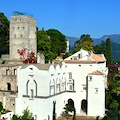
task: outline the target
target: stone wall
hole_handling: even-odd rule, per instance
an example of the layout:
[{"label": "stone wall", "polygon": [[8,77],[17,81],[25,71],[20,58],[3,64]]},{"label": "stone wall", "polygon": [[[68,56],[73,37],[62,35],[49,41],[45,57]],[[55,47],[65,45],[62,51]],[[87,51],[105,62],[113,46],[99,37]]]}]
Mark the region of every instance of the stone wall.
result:
[{"label": "stone wall", "polygon": [[11,91],[17,91],[17,82],[16,78],[17,72],[17,66],[3,65],[1,65],[0,68],[0,90]]},{"label": "stone wall", "polygon": [[15,100],[16,94],[13,95],[12,93],[8,92],[0,91],[0,102],[4,103],[3,104],[3,108],[4,108],[9,111],[14,111],[15,113]]},{"label": "stone wall", "polygon": [[18,51],[22,51],[25,47],[26,48],[25,55],[26,58],[28,52],[34,51],[36,56],[36,49],[37,51],[36,44],[36,20],[33,18],[29,16],[23,15],[19,15],[21,16],[12,16],[10,22],[10,60],[20,60],[20,54],[19,56]]}]

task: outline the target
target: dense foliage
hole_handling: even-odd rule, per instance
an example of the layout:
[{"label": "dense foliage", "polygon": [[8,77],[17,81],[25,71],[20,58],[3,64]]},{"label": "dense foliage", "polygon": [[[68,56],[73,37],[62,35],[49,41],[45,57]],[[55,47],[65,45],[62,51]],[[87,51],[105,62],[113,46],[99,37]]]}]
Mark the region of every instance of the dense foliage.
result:
[{"label": "dense foliage", "polygon": [[9,22],[6,16],[2,13],[0,13],[0,57],[2,54],[6,54],[7,53],[8,55],[9,51]]},{"label": "dense foliage", "polygon": [[120,74],[119,69],[120,65],[118,64],[113,64],[111,65],[112,64],[108,65],[109,70],[108,79],[108,90],[106,90],[106,108],[108,109],[107,116],[107,120],[120,120]]},{"label": "dense foliage", "polygon": [[75,47],[74,52],[76,52],[80,50],[82,48],[85,50],[90,51],[94,51],[93,48],[93,42],[90,36],[91,35],[86,34],[88,35],[83,34],[80,38],[79,40],[78,40],[74,43]]},{"label": "dense foliage", "polygon": [[45,32],[43,28],[42,30],[38,31],[37,32],[37,46],[38,52],[42,53],[45,57],[46,61],[47,62],[49,61],[47,60],[52,60],[54,58],[53,53],[51,49],[51,40],[46,31]]},{"label": "dense foliage", "polygon": [[66,45],[66,42],[65,35],[62,34],[62,33],[55,29],[50,29],[46,31],[48,35],[49,37],[50,35],[51,43],[51,50],[55,56],[56,56],[60,55],[61,51],[62,53],[65,52],[67,43]]},{"label": "dense foliage", "polygon": [[35,120],[33,116],[33,113],[27,108],[23,111],[23,115],[22,116],[14,115],[13,114],[12,120]]},{"label": "dense foliage", "polygon": [[96,54],[104,54],[106,59],[107,59],[107,64],[111,64],[112,62],[112,58],[111,45],[111,41],[108,37],[106,40],[107,41],[101,41],[103,42],[99,45],[94,46],[94,50]]}]

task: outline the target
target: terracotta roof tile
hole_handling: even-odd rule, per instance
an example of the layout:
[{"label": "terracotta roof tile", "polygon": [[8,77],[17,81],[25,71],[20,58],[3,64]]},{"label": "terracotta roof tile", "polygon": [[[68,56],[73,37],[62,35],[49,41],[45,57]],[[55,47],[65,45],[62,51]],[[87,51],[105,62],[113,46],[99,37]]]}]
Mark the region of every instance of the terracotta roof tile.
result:
[{"label": "terracotta roof tile", "polygon": [[97,62],[105,62],[106,60],[106,59],[98,55],[93,53],[92,55],[92,59],[93,59]]},{"label": "terracotta roof tile", "polygon": [[90,75],[106,75],[104,73],[97,70],[98,71],[94,71],[91,73],[88,74]]},{"label": "terracotta roof tile", "polygon": [[65,63],[95,63],[95,61],[93,60],[64,60]]}]

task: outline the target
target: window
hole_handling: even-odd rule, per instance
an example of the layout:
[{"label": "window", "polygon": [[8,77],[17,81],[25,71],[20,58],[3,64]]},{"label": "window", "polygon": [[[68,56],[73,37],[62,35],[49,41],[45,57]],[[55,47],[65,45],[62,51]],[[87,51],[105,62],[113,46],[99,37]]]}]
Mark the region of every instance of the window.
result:
[{"label": "window", "polygon": [[69,88],[72,92],[73,88],[73,85],[68,86],[71,88]]},{"label": "window", "polygon": [[17,73],[17,70],[15,68],[14,70],[14,75],[18,74]]},{"label": "window", "polygon": [[77,58],[74,58],[74,60],[77,60]]},{"label": "window", "polygon": [[98,94],[98,88],[95,88],[95,94]]},{"label": "window", "polygon": [[33,68],[29,68],[31,73],[32,71],[33,73]]},{"label": "window", "polygon": [[31,98],[35,97],[34,96],[33,89],[31,89]]},{"label": "window", "polygon": [[56,89],[56,93],[59,93],[60,91],[60,84],[57,84]]},{"label": "window", "polygon": [[16,35],[14,35],[14,38],[16,38]]},{"label": "window", "polygon": [[72,79],[72,72],[69,72],[69,79]]},{"label": "window", "polygon": [[63,76],[62,79],[62,84],[61,88],[62,86],[61,91],[65,91],[66,89],[66,79],[64,75],[66,73],[63,73],[64,78]]},{"label": "window", "polygon": [[86,90],[86,86],[83,86],[83,90]]},{"label": "window", "polygon": [[74,80],[72,79],[71,81],[70,79],[68,83],[67,83],[69,87],[70,92],[71,91],[74,91]]},{"label": "window", "polygon": [[53,78],[50,82],[50,95],[54,95],[55,93],[55,82]]},{"label": "window", "polygon": [[92,76],[89,76],[89,81],[92,81]]},{"label": "window", "polygon": [[60,78],[58,79],[57,77],[56,82],[56,93],[59,93],[60,91]]},{"label": "window", "polygon": [[11,84],[9,83],[7,83],[7,86],[8,90],[11,90]]},{"label": "window", "polygon": [[21,33],[20,37],[23,38],[23,35]]},{"label": "window", "polygon": [[82,55],[78,54],[79,60],[81,56]]},{"label": "window", "polygon": [[10,75],[10,72],[8,68],[6,71],[6,75]]}]

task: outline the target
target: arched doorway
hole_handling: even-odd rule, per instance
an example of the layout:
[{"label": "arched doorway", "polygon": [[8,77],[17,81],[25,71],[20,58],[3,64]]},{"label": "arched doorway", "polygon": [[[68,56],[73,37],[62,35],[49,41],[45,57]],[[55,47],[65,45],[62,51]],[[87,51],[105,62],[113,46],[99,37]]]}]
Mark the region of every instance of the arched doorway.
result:
[{"label": "arched doorway", "polygon": [[83,110],[87,115],[87,99],[86,101],[85,99],[81,101],[81,110]]},{"label": "arched doorway", "polygon": [[11,90],[11,84],[9,83],[7,83],[7,89],[10,90]]},{"label": "arched doorway", "polygon": [[72,99],[68,99],[68,104],[71,105],[74,109],[74,101]]}]

